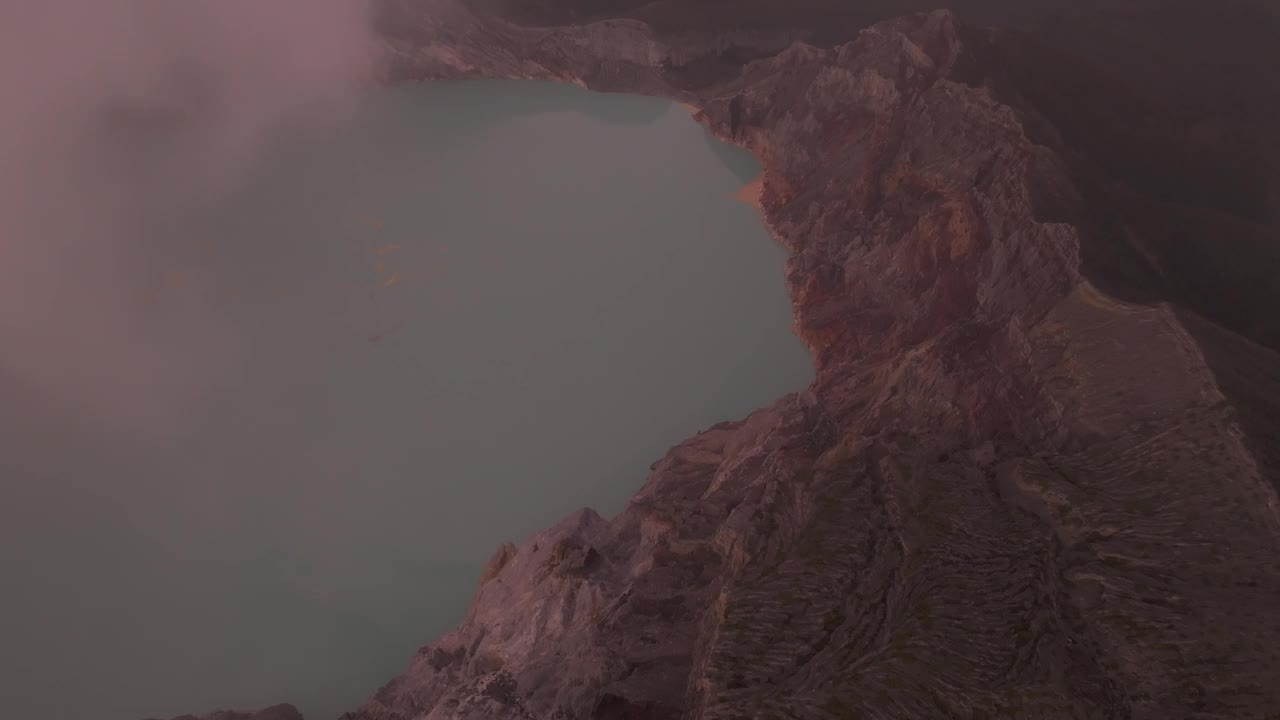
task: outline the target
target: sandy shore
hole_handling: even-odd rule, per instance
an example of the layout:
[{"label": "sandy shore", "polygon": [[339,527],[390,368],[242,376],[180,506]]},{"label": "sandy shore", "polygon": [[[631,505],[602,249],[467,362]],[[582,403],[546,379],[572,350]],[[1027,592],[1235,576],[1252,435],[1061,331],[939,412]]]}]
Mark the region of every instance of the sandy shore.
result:
[{"label": "sandy shore", "polygon": [[[763,212],[760,198],[763,185],[763,173],[753,180],[740,188],[733,196],[734,199],[749,204],[758,211]],[[686,110],[691,116],[700,111],[698,107],[690,103],[672,100],[674,104]]]},{"label": "sandy shore", "polygon": [[763,173],[753,180],[740,188],[734,195],[734,199],[749,204],[758,211],[763,212],[761,201],[761,197],[763,186]]}]

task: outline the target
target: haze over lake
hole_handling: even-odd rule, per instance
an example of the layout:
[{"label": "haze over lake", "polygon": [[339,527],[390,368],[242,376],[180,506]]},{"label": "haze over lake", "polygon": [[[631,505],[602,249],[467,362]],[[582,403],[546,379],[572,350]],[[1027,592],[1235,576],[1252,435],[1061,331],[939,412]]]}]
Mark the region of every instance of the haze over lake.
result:
[{"label": "haze over lake", "polygon": [[[811,363],[794,335],[783,283],[784,253],[767,235],[756,212],[732,195],[759,172],[752,156],[712,140],[682,109],[664,100],[599,94],[547,83],[465,82],[377,90],[335,127],[283,126],[240,181],[199,203],[155,204],[138,224],[146,251],[129,258],[140,338],[181,337],[217,356],[217,370],[184,391],[183,413],[144,433],[107,425],[15,378],[0,375],[0,565],[5,575],[0,601],[0,703],[14,720],[126,720],[293,701],[310,718],[336,718],[404,666],[414,649],[457,623],[486,560],[502,541],[518,541],[581,506],[616,513],[671,444],[807,386]],[[120,131],[117,182],[163,182],[147,169],[165,154],[168,130],[129,117]]]}]

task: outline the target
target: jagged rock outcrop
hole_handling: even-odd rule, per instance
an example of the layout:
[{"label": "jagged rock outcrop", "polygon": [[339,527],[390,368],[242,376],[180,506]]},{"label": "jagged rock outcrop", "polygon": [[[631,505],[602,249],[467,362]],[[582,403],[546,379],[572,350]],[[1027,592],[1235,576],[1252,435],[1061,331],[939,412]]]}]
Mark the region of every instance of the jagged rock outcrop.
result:
[{"label": "jagged rock outcrop", "polygon": [[[812,351],[817,370],[813,386],[739,422],[721,424],[671,449],[623,513],[609,521],[585,510],[520,545],[497,550],[461,627],[421,650],[407,669],[346,720],[856,718],[1262,718],[1280,716],[1280,535],[1273,396],[1280,363],[1267,328],[1200,296],[1221,278],[1189,292],[1157,223],[1143,222],[1153,172],[1108,164],[1105,143],[1073,145],[1071,119],[1003,66],[1016,46],[940,11],[881,23],[832,48],[796,43],[745,64],[735,75],[695,92],[677,89],[665,59],[689,56],[641,21],[603,21],[534,30],[439,1],[431,8],[405,0],[391,44],[399,77],[540,77],[614,90],[666,94],[698,106],[698,119],[717,135],[755,150],[766,166],[761,205],[772,232],[786,248],[796,331]],[[1198,211],[1193,242],[1232,221]]]}]

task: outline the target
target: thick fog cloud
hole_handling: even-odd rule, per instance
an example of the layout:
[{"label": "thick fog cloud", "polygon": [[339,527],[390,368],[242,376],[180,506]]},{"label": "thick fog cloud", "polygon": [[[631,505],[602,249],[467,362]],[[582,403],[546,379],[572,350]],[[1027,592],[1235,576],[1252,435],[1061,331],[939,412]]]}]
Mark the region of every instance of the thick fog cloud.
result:
[{"label": "thick fog cloud", "polygon": [[[300,116],[330,122],[371,70],[371,40],[366,5],[355,0],[0,0],[0,295],[0,389],[17,384],[81,418],[148,433],[171,426],[202,394],[234,380],[241,352],[237,330],[201,289],[200,268],[165,264],[166,244],[185,244],[184,221],[237,185],[270,131]],[[164,303],[150,302],[163,291]]]}]

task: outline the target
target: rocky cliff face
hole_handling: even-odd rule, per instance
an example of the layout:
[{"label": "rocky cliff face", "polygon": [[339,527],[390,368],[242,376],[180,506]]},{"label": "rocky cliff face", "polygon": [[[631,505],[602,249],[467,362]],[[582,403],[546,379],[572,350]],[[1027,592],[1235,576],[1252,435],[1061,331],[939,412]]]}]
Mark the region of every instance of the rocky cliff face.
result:
[{"label": "rocky cliff face", "polygon": [[[603,89],[667,95],[698,106],[697,119],[714,133],[755,150],[765,163],[762,210],[775,236],[790,252],[787,271],[797,330],[818,365],[813,386],[741,421],[719,425],[671,449],[621,515],[608,521],[585,509],[526,542],[496,551],[461,627],[421,650],[409,667],[345,720],[1014,717],[1059,718],[1263,718],[1280,716],[1280,439],[1280,357],[1267,303],[1275,287],[1232,282],[1279,269],[1274,227],[1213,195],[1211,167],[1179,162],[1207,153],[1155,109],[1143,117],[1147,132],[1124,132],[1134,117],[1097,111],[1124,96],[1058,66],[1019,72],[1018,58],[1052,62],[1005,35],[968,28],[944,11],[883,22],[828,48],[793,41],[790,31],[743,32],[730,43],[746,58],[727,76],[693,90],[684,80],[706,36],[659,29],[640,20],[595,20],[535,30],[450,3],[404,2],[390,8],[388,44],[398,78],[545,77]],[[1263,267],[1195,266],[1220,243]],[[1048,76],[1074,103],[1035,89]]]}]

